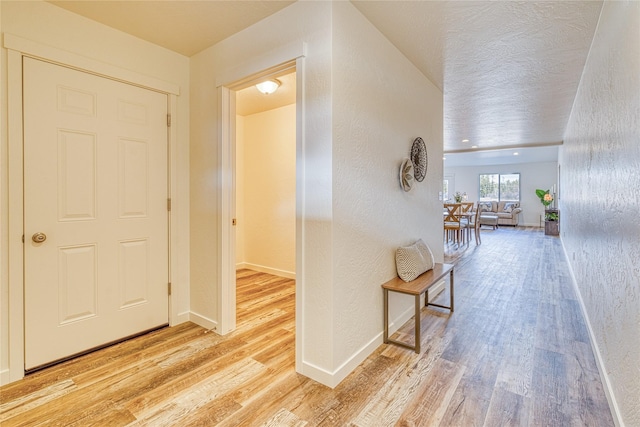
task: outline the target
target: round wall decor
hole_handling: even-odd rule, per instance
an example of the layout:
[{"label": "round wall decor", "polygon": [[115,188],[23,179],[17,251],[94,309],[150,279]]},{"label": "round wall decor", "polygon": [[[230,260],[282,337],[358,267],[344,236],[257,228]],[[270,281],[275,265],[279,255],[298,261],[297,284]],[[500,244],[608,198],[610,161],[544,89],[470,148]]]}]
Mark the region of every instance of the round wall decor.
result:
[{"label": "round wall decor", "polygon": [[418,136],[414,141],[411,148],[411,160],[413,164],[414,174],[416,181],[421,182],[423,181],[426,175],[428,162],[426,146],[422,138]]},{"label": "round wall decor", "polygon": [[405,192],[410,191],[413,186],[414,182],[414,178],[413,174],[414,170],[411,160],[409,158],[405,158],[402,163],[400,167],[399,176],[400,185]]}]

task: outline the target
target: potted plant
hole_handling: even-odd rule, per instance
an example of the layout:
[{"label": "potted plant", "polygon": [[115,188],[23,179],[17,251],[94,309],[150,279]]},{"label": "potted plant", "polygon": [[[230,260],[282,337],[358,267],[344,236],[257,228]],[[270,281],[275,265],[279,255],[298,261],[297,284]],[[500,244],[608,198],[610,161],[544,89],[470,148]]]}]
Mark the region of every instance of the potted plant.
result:
[{"label": "potted plant", "polygon": [[463,193],[457,192],[454,195],[454,199],[456,203],[461,203],[465,198],[466,200],[467,196],[466,192]]},{"label": "potted plant", "polygon": [[536,189],[536,194],[545,208],[545,235],[552,235],[556,236],[559,235],[559,217],[557,209],[549,209],[549,205],[552,204],[554,199],[552,193],[551,195],[550,190],[546,190]]},{"label": "potted plant", "polygon": [[536,189],[535,191],[537,196],[539,197],[541,202],[545,207],[545,209],[549,209],[547,207],[553,203],[553,197],[550,193],[550,190],[546,190]]}]

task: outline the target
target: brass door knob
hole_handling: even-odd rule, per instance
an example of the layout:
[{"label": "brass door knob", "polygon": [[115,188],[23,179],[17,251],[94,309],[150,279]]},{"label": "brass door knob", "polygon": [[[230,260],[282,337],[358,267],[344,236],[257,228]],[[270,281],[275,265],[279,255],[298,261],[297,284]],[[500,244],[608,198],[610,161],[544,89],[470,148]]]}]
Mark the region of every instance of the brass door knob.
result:
[{"label": "brass door knob", "polygon": [[33,234],[32,238],[33,242],[37,243],[41,243],[45,241],[47,237],[45,233],[40,232],[36,232],[38,233]]}]

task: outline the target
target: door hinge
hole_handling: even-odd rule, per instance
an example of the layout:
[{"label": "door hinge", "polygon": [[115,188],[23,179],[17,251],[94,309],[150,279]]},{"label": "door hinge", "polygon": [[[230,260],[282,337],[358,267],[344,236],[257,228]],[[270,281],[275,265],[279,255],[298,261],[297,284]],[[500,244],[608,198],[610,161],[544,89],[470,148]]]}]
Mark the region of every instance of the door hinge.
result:
[{"label": "door hinge", "polygon": [[22,243],[26,242],[25,241],[25,237],[23,233],[22,238]]},{"label": "door hinge", "polygon": [[171,211],[171,198],[168,198],[167,201],[167,210],[170,211]]},{"label": "door hinge", "polygon": [[171,127],[171,114],[167,114],[167,127]]},{"label": "door hinge", "polygon": [[170,281],[168,284],[168,295],[170,296],[172,293],[172,285]]},{"label": "door hinge", "polygon": [[237,224],[237,220],[238,219],[234,218],[232,220],[232,226],[236,226]]}]

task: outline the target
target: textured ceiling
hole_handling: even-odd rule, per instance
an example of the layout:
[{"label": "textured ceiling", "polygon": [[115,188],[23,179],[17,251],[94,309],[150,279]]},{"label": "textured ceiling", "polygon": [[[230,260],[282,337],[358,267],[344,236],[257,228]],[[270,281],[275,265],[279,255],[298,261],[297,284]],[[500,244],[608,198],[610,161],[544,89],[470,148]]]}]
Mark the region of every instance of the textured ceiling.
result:
[{"label": "textured ceiling", "polygon": [[[444,92],[444,150],[449,153],[496,148],[551,145],[561,143],[602,5],[602,1],[365,1],[352,0],[354,4],[410,61]],[[288,1],[153,1],[50,1],[56,5],[185,55],[190,56],[218,42],[289,5]]]},{"label": "textured ceiling", "polygon": [[356,7],[401,51],[444,92],[444,151],[470,150],[473,144],[481,148],[561,143],[597,22],[602,3],[589,1],[491,1],[451,2],[413,1],[353,1]]}]

